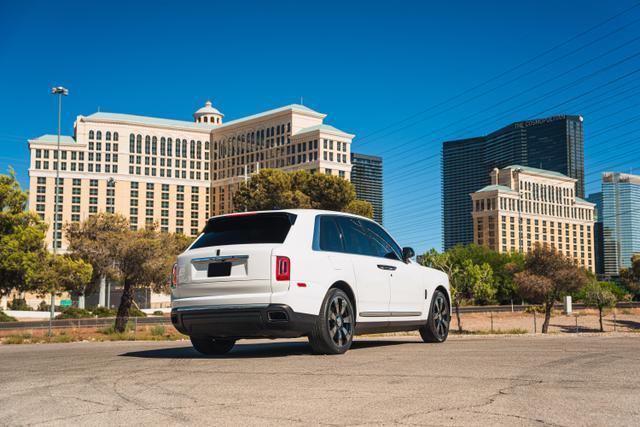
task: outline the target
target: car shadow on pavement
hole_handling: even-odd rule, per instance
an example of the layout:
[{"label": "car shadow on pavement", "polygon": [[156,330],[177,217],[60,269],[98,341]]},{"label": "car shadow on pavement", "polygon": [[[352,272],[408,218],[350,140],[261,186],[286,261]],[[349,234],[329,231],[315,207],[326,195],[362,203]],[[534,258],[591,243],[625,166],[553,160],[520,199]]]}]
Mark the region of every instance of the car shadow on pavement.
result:
[{"label": "car shadow on pavement", "polygon": [[[307,342],[268,342],[270,343],[249,344],[236,344],[231,352],[225,355],[211,356],[202,355],[196,351],[190,346],[158,349],[138,351],[124,353],[119,356],[125,357],[171,359],[194,359],[207,358],[224,359],[247,358],[265,358],[280,357],[302,355],[314,355],[310,346]],[[355,351],[368,348],[407,344],[411,342],[403,341],[365,340],[354,340],[350,351]]]}]

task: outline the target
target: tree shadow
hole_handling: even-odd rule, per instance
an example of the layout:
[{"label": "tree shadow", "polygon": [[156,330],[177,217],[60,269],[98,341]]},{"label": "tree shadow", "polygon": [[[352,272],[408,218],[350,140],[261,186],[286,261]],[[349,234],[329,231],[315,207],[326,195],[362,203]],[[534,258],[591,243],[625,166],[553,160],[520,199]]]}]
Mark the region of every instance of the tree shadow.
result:
[{"label": "tree shadow", "polygon": [[[636,321],[628,320],[622,320],[618,319],[615,321],[616,326],[627,327],[625,328],[633,329],[635,330],[640,329],[640,322]],[[613,327],[614,323],[613,319],[604,319],[604,323],[605,322],[612,327]]]},{"label": "tree shadow", "polygon": [[[190,346],[170,348],[136,351],[119,354],[123,357],[169,359],[198,359],[203,358],[226,359],[251,358],[268,358],[292,356],[307,355],[314,355],[310,346],[307,342],[268,342],[270,343],[250,344],[236,344],[232,350],[227,354],[214,356],[206,356],[199,353]],[[407,344],[412,342],[403,341],[379,340],[357,340],[353,342],[350,351],[355,351],[368,348]]]},{"label": "tree shadow", "polygon": [[552,327],[557,328],[563,333],[599,333],[601,332],[599,328],[591,328],[582,326],[578,326],[577,330],[575,326],[565,325],[557,325],[549,324],[550,329]]}]

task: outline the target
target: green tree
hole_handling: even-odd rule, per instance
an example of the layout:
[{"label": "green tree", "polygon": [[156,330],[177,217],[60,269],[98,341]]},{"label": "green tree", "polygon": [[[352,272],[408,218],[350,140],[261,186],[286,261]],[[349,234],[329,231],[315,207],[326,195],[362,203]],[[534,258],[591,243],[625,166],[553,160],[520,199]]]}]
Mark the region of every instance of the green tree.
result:
[{"label": "green tree", "polygon": [[47,227],[36,214],[26,211],[27,194],[21,190],[20,186],[16,179],[14,171],[10,169],[8,175],[0,175],[0,296],[8,295],[14,288],[20,292],[30,290],[29,278],[32,273],[39,268],[38,263],[45,249],[44,240]]},{"label": "green tree", "polygon": [[537,245],[525,255],[524,270],[515,273],[514,280],[522,297],[531,302],[544,304],[545,317],[541,333],[547,333],[553,307],[563,296],[577,292],[586,284],[588,279],[584,269],[580,268],[570,259],[565,257],[554,248],[546,245]]},{"label": "green tree", "polygon": [[127,219],[121,216],[101,213],[89,217],[81,223],[76,222],[67,224],[65,228],[67,238],[69,242],[68,251],[73,258],[84,260],[93,267],[92,278],[84,290],[77,289],[78,295],[85,295],[94,293],[98,288],[102,278],[113,280],[117,277],[113,256],[113,243],[129,232],[129,223]]},{"label": "green tree", "polygon": [[299,208],[310,208],[340,211],[346,211],[372,217],[373,209],[368,202],[356,199],[355,191],[351,183],[340,177],[321,174],[314,174],[304,171],[286,172],[274,169],[264,169],[254,175],[235,192],[233,200],[236,211],[248,211],[282,209]]},{"label": "green tree", "polygon": [[191,241],[187,237],[158,232],[154,227],[135,231],[130,229],[126,220],[122,216],[103,213],[89,218],[84,223],[74,226],[68,236],[70,242],[69,249],[73,257],[84,259],[90,263],[95,262],[100,273],[122,285],[123,293],[117,313],[115,328],[118,332],[124,332],[129,316],[129,312],[134,304],[134,290],[138,287],[151,287],[157,291],[166,290],[171,266],[176,256],[186,248]]},{"label": "green tree", "polygon": [[39,267],[30,274],[29,281],[32,289],[40,294],[51,293],[59,294],[66,291],[77,294],[82,292],[91,280],[93,269],[91,265],[80,259],[73,259],[67,256],[61,255],[55,255],[43,251],[39,263]]},{"label": "green tree", "polygon": [[618,300],[616,296],[609,288],[606,283],[600,282],[596,280],[592,280],[586,285],[582,291],[582,298],[585,305],[597,308],[599,313],[599,319],[600,331],[604,333],[603,322],[603,310],[606,308],[614,307]]},{"label": "green tree", "polygon": [[233,196],[233,200],[236,210],[241,211],[271,210],[278,209],[303,208],[311,208],[312,204],[308,196],[296,189],[292,189],[292,183],[291,174],[277,169],[263,169],[257,174],[252,176],[247,183],[243,183]]},{"label": "green tree", "polygon": [[352,200],[342,211],[358,215],[369,218],[373,218],[374,211],[372,206],[369,202],[361,200]]},{"label": "green tree", "polygon": [[485,305],[493,302],[497,291],[493,284],[493,271],[491,267],[487,262],[479,265],[468,259],[463,261],[461,272],[463,287],[462,291],[466,299],[473,300],[476,304]]},{"label": "green tree", "polygon": [[620,271],[620,283],[630,295],[632,295],[633,299],[640,299],[640,254],[632,255],[631,262],[631,268],[625,268]]},{"label": "green tree", "polygon": [[459,332],[463,331],[460,315],[460,307],[463,302],[476,300],[480,303],[487,303],[493,301],[496,291],[492,284],[493,273],[490,265],[486,263],[479,265],[474,263],[469,259],[459,256],[460,252],[452,249],[441,254],[433,248],[419,258],[419,262],[423,265],[443,271],[448,275],[452,304],[456,317]]},{"label": "green tree", "polygon": [[513,270],[520,271],[524,263],[524,258],[523,254],[515,252],[511,253],[500,253],[492,250],[484,246],[473,244],[468,245],[458,245],[450,249],[455,255],[456,259],[470,259],[474,264],[481,265],[485,263],[491,265],[492,274],[492,278],[489,284],[491,288],[495,289],[495,293],[492,299],[502,304],[510,303],[513,299],[517,297],[517,288],[513,280]]}]

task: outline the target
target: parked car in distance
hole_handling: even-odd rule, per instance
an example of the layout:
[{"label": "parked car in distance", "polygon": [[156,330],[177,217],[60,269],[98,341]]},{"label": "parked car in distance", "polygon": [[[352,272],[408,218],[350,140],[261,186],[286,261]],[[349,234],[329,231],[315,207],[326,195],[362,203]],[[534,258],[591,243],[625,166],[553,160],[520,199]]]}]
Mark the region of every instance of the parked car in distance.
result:
[{"label": "parked car in distance", "polygon": [[283,338],[307,336],[314,352],[325,354],[341,354],[349,349],[355,334],[418,330],[425,342],[443,343],[448,335],[450,319],[450,296],[448,278],[443,272],[422,266],[413,261],[414,251],[410,248],[403,248],[378,224],[364,217],[331,211],[297,209],[230,214],[211,218],[198,238],[177,259],[172,276],[172,322],[180,332],[189,336],[196,351],[208,355],[223,354],[231,350],[239,338]]}]

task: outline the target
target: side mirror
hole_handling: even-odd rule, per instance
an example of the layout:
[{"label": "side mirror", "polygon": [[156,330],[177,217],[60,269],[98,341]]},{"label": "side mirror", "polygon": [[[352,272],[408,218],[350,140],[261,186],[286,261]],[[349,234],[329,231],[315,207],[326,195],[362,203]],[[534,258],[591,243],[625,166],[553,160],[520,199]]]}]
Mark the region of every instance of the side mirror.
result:
[{"label": "side mirror", "polygon": [[408,262],[407,261],[415,256],[415,251],[410,247],[404,247],[402,250],[402,257],[404,262]]}]

